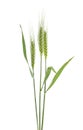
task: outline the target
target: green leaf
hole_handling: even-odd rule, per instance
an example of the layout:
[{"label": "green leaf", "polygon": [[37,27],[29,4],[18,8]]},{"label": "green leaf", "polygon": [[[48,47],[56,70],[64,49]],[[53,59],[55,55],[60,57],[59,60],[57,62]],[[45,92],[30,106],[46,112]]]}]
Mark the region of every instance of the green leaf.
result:
[{"label": "green leaf", "polygon": [[21,25],[20,26],[22,34],[22,40],[23,52],[25,58],[28,63],[28,61],[26,51],[26,47],[25,40],[23,32]]},{"label": "green leaf", "polygon": [[47,68],[45,76],[41,90],[42,90],[43,86],[48,78],[52,70],[55,74],[56,73],[55,69],[51,66]]},{"label": "green leaf", "polygon": [[53,67],[48,67],[46,71],[46,72],[43,84],[45,83],[49,76],[52,70],[55,74],[56,72]]},{"label": "green leaf", "polygon": [[55,75],[47,90],[46,89],[46,93],[54,84],[61,74],[64,69],[73,58],[74,57],[70,58],[67,62],[62,65],[62,66]]},{"label": "green leaf", "polygon": [[29,65],[28,58],[27,60],[26,48],[25,40],[23,32],[21,25],[20,26],[22,34],[22,40],[23,52],[25,58],[28,64],[29,70],[32,77],[33,77],[33,73]]},{"label": "green leaf", "polygon": [[55,69],[52,67],[51,68],[54,73],[56,73]]}]

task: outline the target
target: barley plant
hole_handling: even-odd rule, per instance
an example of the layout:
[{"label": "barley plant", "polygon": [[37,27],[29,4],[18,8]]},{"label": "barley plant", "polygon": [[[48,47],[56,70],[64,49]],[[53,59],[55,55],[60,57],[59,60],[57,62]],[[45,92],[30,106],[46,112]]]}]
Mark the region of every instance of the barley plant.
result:
[{"label": "barley plant", "polygon": [[[22,25],[20,25],[22,37],[22,44],[24,57],[28,65],[28,66],[30,73],[33,83],[34,96],[35,110],[36,122],[37,126],[37,130],[43,130],[44,123],[45,107],[46,95],[47,93],[52,87],[55,83],[57,79],[58,79],[62,72],[69,63],[73,58],[73,57],[71,58],[62,65],[58,71],[54,71],[56,70],[51,66],[47,66],[48,49],[48,42],[47,38],[48,39],[47,35],[48,33],[46,29],[45,28],[44,22],[42,22],[42,19],[39,25],[38,32],[37,40],[38,38],[38,45],[40,58],[40,62],[39,67],[40,67],[39,80],[40,80],[39,83],[39,102],[37,102],[36,91],[35,80],[36,78],[34,74],[35,64],[35,41],[34,37],[30,35],[30,49],[31,65],[29,62],[27,56],[26,47],[24,35],[23,30],[21,26]],[[47,80],[48,80],[52,70],[53,74],[54,72],[54,76],[52,80],[52,82],[51,80],[49,86],[46,85]],[[45,67],[44,68],[44,75],[42,75],[43,65],[43,63]],[[42,59],[46,60],[44,61],[46,62],[42,63]],[[43,104],[42,101],[42,95],[43,97]],[[43,83],[42,81],[43,78]]]}]

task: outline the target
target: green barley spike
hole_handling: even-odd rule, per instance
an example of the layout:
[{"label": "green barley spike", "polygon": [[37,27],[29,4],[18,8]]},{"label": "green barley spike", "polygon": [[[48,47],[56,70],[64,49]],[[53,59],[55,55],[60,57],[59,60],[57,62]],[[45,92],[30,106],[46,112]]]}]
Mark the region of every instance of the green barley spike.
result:
[{"label": "green barley spike", "polygon": [[47,57],[47,33],[48,32],[44,31],[44,46],[43,44],[44,48],[44,56]]},{"label": "green barley spike", "polygon": [[30,46],[31,52],[31,64],[32,68],[34,68],[35,60],[35,42],[31,37],[31,42],[30,40],[31,44],[31,48]]},{"label": "green barley spike", "polygon": [[42,30],[44,30],[42,25],[40,25],[39,30],[38,37],[39,49],[41,56],[43,53],[43,43],[44,35],[44,31]]}]

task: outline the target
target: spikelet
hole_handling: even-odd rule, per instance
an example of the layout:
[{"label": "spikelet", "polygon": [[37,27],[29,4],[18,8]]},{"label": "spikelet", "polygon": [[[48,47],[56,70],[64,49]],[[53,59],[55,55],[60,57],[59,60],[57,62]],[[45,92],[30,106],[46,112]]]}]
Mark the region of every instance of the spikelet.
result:
[{"label": "spikelet", "polygon": [[44,31],[44,46],[43,44],[44,54],[45,58],[47,58],[47,33],[48,32]]},{"label": "spikelet", "polygon": [[31,51],[31,65],[34,70],[35,58],[35,43],[34,39],[31,38],[30,43],[31,41],[30,51],[31,49],[30,53]]},{"label": "spikelet", "polygon": [[43,47],[44,35],[44,30],[42,25],[40,25],[39,29],[38,38],[39,50],[39,51],[42,56],[43,52]]}]

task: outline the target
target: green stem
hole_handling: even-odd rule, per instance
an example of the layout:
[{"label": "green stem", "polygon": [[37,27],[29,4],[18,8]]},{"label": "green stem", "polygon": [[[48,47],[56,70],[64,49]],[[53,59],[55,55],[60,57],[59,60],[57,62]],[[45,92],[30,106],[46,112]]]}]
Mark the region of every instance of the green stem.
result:
[{"label": "green stem", "polygon": [[42,54],[40,57],[40,81],[39,94],[39,130],[41,130],[41,85],[42,73]]},{"label": "green stem", "polygon": [[33,85],[34,91],[34,95],[35,107],[35,111],[36,117],[37,129],[38,130],[38,114],[37,107],[36,94],[35,83],[34,72],[34,68],[33,71]]},{"label": "green stem", "polygon": [[[45,107],[46,94],[45,91],[46,93],[46,83],[45,81],[44,91],[43,104],[42,117],[42,121],[41,130],[43,130],[44,119]],[[45,59],[45,75],[46,73],[46,57]]]}]

